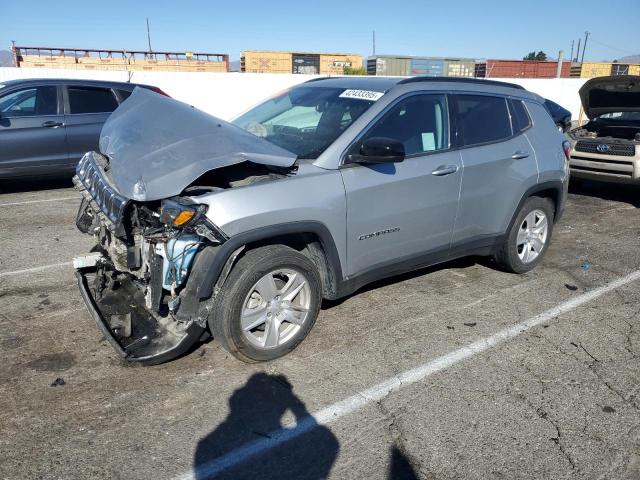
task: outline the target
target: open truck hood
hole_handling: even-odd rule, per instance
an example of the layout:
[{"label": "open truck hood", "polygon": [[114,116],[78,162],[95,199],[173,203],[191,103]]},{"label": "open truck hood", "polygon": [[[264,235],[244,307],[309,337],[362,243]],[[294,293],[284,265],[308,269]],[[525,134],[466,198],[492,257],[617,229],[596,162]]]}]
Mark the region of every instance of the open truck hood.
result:
[{"label": "open truck hood", "polygon": [[640,111],[640,76],[634,76],[625,75],[621,76],[614,76],[593,78],[589,80],[580,88],[579,93],[583,108],[588,118],[591,119],[607,113],[635,111]]},{"label": "open truck hood", "polygon": [[189,184],[208,171],[246,161],[280,167],[291,167],[296,159],[296,155],[242,129],[181,102],[142,88],[135,88],[130,97],[113,112],[103,127],[100,139],[100,151],[109,158],[110,175],[115,187],[122,195],[134,200],[145,201],[157,200],[180,194]]}]

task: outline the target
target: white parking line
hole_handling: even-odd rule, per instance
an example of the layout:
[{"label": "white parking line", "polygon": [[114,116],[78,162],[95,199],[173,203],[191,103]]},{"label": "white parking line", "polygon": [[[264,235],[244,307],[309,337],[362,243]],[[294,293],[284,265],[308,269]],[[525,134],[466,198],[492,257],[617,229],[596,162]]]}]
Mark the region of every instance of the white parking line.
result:
[{"label": "white parking line", "polygon": [[0,277],[17,275],[31,273],[37,273],[46,270],[61,267],[73,265],[72,261],[68,262],[64,262],[53,264],[36,267],[32,268],[5,272],[0,272]]},{"label": "white parking line", "polygon": [[266,436],[250,442],[206,463],[195,466],[194,470],[178,476],[175,480],[187,480],[211,477],[243,462],[252,457],[265,452],[314,429],[318,425],[327,425],[372,403],[380,400],[391,393],[448,368],[466,359],[483,352],[499,344],[516,337],[532,328],[573,310],[584,304],[625,285],[640,279],[640,269],[600,287],[573,298],[538,315],[504,329],[488,337],[483,338],[457,350],[453,351],[419,366],[390,378],[370,388],[329,406],[315,413],[299,422],[268,433]]},{"label": "white parking line", "polygon": [[0,207],[15,206],[21,205],[41,203],[48,202],[62,201],[73,200],[78,200],[82,198],[79,196],[75,196],[73,197],[67,197],[51,199],[34,200],[17,202],[4,203],[0,203]]}]

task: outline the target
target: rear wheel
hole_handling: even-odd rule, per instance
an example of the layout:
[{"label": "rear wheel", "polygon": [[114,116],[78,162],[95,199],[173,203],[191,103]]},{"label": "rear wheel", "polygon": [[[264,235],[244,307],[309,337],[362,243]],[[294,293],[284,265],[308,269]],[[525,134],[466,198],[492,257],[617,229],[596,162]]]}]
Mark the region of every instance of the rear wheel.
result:
[{"label": "rear wheel", "polygon": [[231,272],[218,297],[209,322],[213,335],[233,355],[246,362],[256,362],[276,359],[292,351],[307,335],[317,318],[321,301],[321,288],[320,277],[316,267],[308,258],[291,248],[280,245],[272,245],[251,250],[241,258]]},{"label": "rear wheel", "polygon": [[533,269],[541,260],[547,249],[552,234],[554,214],[553,203],[547,198],[531,197],[526,200],[507,235],[506,240],[495,258],[499,265],[506,270],[515,273],[524,273]]}]

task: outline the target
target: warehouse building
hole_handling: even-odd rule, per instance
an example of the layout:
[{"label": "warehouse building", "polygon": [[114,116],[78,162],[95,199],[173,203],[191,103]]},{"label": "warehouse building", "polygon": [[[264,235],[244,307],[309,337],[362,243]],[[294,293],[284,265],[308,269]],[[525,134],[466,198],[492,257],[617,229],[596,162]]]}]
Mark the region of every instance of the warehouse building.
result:
[{"label": "warehouse building", "polygon": [[248,50],[241,53],[241,71],[248,73],[327,74],[343,74],[345,68],[356,69],[363,68],[363,57],[356,54],[334,53],[318,53],[267,51]]},{"label": "warehouse building", "polygon": [[456,58],[429,57],[388,55],[375,55],[367,58],[367,75],[395,76],[408,76],[415,75],[432,76],[473,77],[474,75],[476,61],[474,59]]}]

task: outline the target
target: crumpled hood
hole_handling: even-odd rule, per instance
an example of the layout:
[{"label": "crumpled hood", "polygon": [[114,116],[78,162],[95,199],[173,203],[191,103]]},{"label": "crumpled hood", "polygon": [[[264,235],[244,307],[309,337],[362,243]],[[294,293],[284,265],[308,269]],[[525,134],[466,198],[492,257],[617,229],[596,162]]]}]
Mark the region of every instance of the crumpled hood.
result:
[{"label": "crumpled hood", "polygon": [[242,129],[181,102],[142,88],[135,88],[131,96],[114,111],[104,125],[100,139],[100,151],[110,159],[109,169],[114,186],[122,195],[135,200],[146,201],[156,200],[177,195],[196,179],[208,171],[246,161],[281,167],[291,167],[296,159],[296,155]]},{"label": "crumpled hood", "polygon": [[592,119],[599,116],[607,113],[633,111],[640,111],[640,76],[622,75],[624,76],[614,76],[593,78],[588,81],[580,88],[579,93],[583,108],[588,118]]}]

